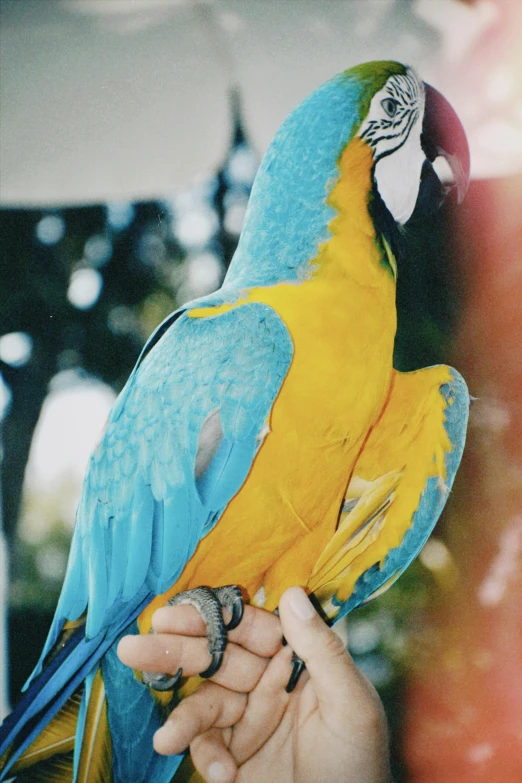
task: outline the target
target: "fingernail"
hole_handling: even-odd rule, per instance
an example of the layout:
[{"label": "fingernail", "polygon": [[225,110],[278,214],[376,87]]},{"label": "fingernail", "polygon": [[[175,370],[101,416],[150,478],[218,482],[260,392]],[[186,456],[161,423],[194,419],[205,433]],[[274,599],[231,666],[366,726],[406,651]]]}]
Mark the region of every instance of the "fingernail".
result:
[{"label": "fingernail", "polygon": [[290,607],[297,618],[301,620],[310,620],[316,613],[316,612],[306,593],[300,588],[294,588],[289,601]]},{"label": "fingernail", "polygon": [[168,719],[165,724],[156,731],[153,737],[153,744],[156,751],[164,755],[172,754],[171,746],[173,741],[176,739],[176,730],[172,721]]},{"label": "fingernail", "polygon": [[154,612],[151,618],[151,625],[154,629],[157,623],[161,624],[161,620],[163,616],[164,618],[165,613],[164,611],[165,607],[161,607]]},{"label": "fingernail", "polygon": [[208,767],[207,774],[207,780],[211,783],[228,783],[229,779],[230,779],[225,768],[223,764],[219,762],[214,762]]}]

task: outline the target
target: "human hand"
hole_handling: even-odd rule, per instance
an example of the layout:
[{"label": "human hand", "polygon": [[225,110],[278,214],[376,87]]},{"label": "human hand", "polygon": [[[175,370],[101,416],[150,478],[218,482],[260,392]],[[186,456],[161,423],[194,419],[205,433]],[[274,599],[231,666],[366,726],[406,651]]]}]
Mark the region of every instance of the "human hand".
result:
[{"label": "human hand", "polygon": [[[317,783],[334,780],[344,783],[383,783],[390,780],[386,723],[381,703],[373,687],[355,665],[339,639],[324,623],[300,588],[291,588],[282,595],[279,607],[281,621],[273,614],[247,606],[241,624],[229,636],[229,642],[221,670],[180,703],[154,738],[155,749],[162,754],[179,753],[189,745],[194,766],[209,783],[264,783],[268,780],[279,780],[285,783]],[[152,619],[157,635],[124,638],[117,651],[124,663],[140,670],[174,672],[181,666],[187,676],[205,669],[209,659],[203,621],[192,607],[178,606],[158,610]],[[307,667],[293,693],[284,691],[290,675],[292,649],[303,658]],[[288,642],[287,648],[281,645],[282,631]]]}]

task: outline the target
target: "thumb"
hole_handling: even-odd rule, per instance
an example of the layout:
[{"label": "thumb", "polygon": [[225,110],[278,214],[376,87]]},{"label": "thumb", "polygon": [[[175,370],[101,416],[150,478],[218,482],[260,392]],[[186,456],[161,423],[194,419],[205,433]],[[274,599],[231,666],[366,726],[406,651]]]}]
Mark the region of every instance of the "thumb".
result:
[{"label": "thumb", "polygon": [[293,587],[286,590],[279,601],[279,613],[284,635],[294,652],[302,658],[305,663],[317,696],[321,712],[332,718],[343,717],[349,704],[352,717],[362,716],[375,712],[377,695],[371,685],[357,668],[337,635],[326,625],[313,606],[305,592],[300,587]]}]

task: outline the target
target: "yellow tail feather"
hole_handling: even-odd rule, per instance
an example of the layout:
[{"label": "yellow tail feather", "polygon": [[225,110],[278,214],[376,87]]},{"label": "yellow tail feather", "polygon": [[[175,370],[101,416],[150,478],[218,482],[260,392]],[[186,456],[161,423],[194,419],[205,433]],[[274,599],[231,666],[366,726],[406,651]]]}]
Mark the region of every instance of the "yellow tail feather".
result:
[{"label": "yellow tail feather", "polygon": [[[40,764],[55,756],[69,754],[74,748],[77,721],[83,688],[81,688],[68,700],[54,719],[44,728],[40,734],[17,761],[13,767],[13,775],[17,775],[22,771]],[[57,783],[63,779],[57,778]],[[33,778],[39,781],[40,778]]]},{"label": "yellow tail feather", "polygon": [[72,783],[73,776],[74,756],[74,752],[72,751],[66,754],[57,754],[29,768],[24,770],[16,776],[16,783]]},{"label": "yellow tail feather", "polygon": [[[78,716],[83,687],[71,697],[57,715],[40,734],[13,767],[17,783],[72,783],[74,751]],[[86,715],[76,783],[112,783],[112,746],[108,724],[104,685],[101,670],[97,671],[93,683]]]},{"label": "yellow tail feather", "polygon": [[109,783],[112,779],[112,745],[108,723],[107,710],[104,684],[101,669],[98,669],[93,682],[87,710],[79,762],[77,778],[77,783]]}]

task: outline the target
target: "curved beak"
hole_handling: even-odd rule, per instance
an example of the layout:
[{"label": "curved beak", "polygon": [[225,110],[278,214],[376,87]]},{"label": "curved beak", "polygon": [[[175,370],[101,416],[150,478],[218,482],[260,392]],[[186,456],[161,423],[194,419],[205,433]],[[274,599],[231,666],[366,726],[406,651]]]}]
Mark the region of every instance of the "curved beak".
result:
[{"label": "curved beak", "polygon": [[457,190],[457,198],[459,205],[463,200],[469,187],[470,169],[470,155],[466,136],[459,118],[447,100],[434,88],[428,84],[424,83],[426,99],[421,141],[423,151],[431,164],[440,155],[446,159],[451,169],[454,179],[454,186]]}]

